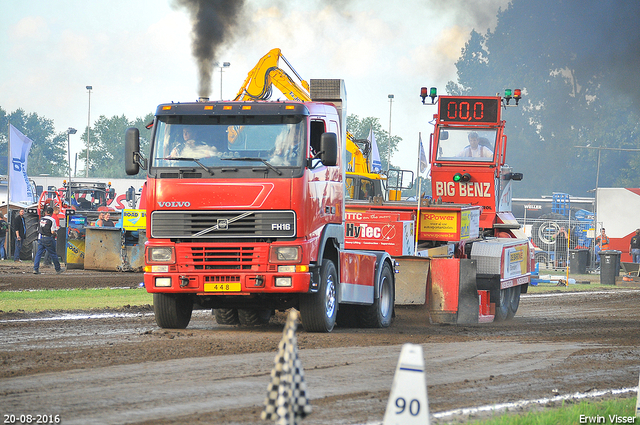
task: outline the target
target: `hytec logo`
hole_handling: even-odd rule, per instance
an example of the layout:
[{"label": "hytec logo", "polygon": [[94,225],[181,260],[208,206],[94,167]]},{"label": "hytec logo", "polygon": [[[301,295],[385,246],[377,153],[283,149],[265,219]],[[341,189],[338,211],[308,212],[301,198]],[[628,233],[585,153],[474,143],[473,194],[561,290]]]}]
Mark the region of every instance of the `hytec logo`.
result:
[{"label": "hytec logo", "polygon": [[[491,190],[490,192],[491,184],[488,182],[460,182],[456,184],[455,182],[450,182],[436,181],[435,186],[436,192],[435,196],[438,197],[447,196],[452,197],[456,196],[465,197],[476,197],[491,198]],[[456,195],[456,187],[458,188],[457,193]]]},{"label": "hytec logo", "polygon": [[378,227],[374,227],[370,225],[366,224],[361,224],[347,223],[346,230],[346,237],[357,238],[382,238],[382,228]]},{"label": "hytec logo", "polygon": [[165,202],[159,201],[158,203],[160,207],[175,208],[182,208],[182,207],[186,208],[190,207],[190,203],[189,201],[169,202]]}]

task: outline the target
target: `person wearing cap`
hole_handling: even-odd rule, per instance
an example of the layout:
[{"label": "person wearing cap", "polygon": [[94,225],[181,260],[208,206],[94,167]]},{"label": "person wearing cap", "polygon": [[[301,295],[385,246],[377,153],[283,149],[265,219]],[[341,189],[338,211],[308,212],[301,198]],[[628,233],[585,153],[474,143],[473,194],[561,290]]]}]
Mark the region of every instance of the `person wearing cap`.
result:
[{"label": "person wearing cap", "polygon": [[636,229],[635,234],[631,239],[630,242],[630,247],[629,251],[632,257],[633,264],[634,263],[640,263],[640,229]]},{"label": "person wearing cap", "polygon": [[58,227],[55,220],[52,216],[54,211],[52,207],[48,206],[45,211],[45,216],[42,217],[39,223],[38,247],[34,261],[34,274],[40,274],[39,268],[41,259],[45,251],[48,252],[50,257],[54,264],[56,272],[58,274],[63,272],[56,252],[56,247],[55,238]]}]

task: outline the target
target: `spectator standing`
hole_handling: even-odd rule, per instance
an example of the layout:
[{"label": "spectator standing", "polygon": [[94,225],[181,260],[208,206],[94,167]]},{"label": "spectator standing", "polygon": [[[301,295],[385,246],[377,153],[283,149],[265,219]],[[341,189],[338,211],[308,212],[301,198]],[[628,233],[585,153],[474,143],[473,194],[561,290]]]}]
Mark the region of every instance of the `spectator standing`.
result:
[{"label": "spectator standing", "polygon": [[5,219],[4,214],[0,213],[0,260],[4,260],[7,259],[7,252],[5,248],[5,243],[7,234],[9,230],[9,225]]},{"label": "spectator standing", "polygon": [[102,226],[107,227],[115,227],[115,223],[114,222],[110,220],[110,213],[108,212],[106,212],[103,217],[104,217],[102,221]]},{"label": "spectator standing", "polygon": [[[60,212],[60,206],[58,205],[54,205],[53,208],[53,213],[52,217],[55,221],[58,229],[59,227],[60,229],[60,220],[59,216]],[[43,260],[43,266],[48,267],[49,267],[53,264],[48,251],[45,251],[45,253],[42,262]],[[54,247],[56,247],[56,252],[57,250],[57,233],[54,239]]]},{"label": "spectator standing", "polygon": [[607,236],[605,232],[605,228],[601,228],[601,234],[595,239],[596,263],[599,264],[600,262],[600,254],[599,256],[600,251],[608,250],[610,241],[608,236]]},{"label": "spectator standing", "polygon": [[640,229],[636,229],[635,234],[631,239],[630,242],[630,249],[629,251],[632,257],[632,261],[635,263],[640,263]]},{"label": "spectator standing", "polygon": [[94,226],[98,227],[102,227],[104,226],[104,222],[105,214],[102,210],[99,214],[98,221],[97,219],[94,223]]},{"label": "spectator standing", "polygon": [[41,259],[45,251],[49,252],[50,257],[54,264],[56,272],[58,274],[64,272],[61,268],[55,248],[55,238],[58,227],[55,220],[52,216],[54,209],[50,206],[46,208],[46,215],[42,217],[39,223],[38,247],[34,261],[34,274],[40,274],[39,268]]},{"label": "spectator standing", "polygon": [[23,262],[20,258],[20,253],[22,246],[22,244],[26,234],[26,227],[24,217],[25,208],[20,208],[18,216],[13,220],[12,225],[12,230],[14,233],[16,238],[14,248],[14,261],[19,262]]}]

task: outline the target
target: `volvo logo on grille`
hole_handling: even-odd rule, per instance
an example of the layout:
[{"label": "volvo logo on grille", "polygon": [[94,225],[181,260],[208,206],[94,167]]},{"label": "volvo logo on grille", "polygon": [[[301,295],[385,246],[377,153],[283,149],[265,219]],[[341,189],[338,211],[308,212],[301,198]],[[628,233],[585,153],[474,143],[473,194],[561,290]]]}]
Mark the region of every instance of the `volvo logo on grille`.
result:
[{"label": "volvo logo on grille", "polygon": [[217,230],[228,230],[229,220],[227,219],[218,219],[217,222]]}]

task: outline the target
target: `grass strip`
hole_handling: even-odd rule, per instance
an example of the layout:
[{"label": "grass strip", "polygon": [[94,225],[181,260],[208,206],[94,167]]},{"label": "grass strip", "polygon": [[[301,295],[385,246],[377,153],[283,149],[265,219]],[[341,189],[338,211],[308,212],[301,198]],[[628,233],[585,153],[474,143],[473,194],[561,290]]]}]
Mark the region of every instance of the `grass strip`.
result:
[{"label": "grass strip", "polygon": [[599,401],[583,401],[579,403],[563,402],[561,407],[546,409],[542,411],[531,411],[520,414],[505,414],[486,420],[470,422],[476,425],[509,425],[513,424],[524,425],[565,424],[595,423],[600,424],[633,423],[640,423],[640,420],[636,420],[635,412],[636,404],[636,397],[631,398],[614,399]]},{"label": "grass strip", "polygon": [[126,306],[153,304],[152,297],[144,288],[124,289],[111,289],[104,288],[100,289],[80,289],[56,290],[18,291],[14,292],[10,291],[0,292],[0,312],[36,312],[48,310],[78,310],[108,308],[118,308]]}]

